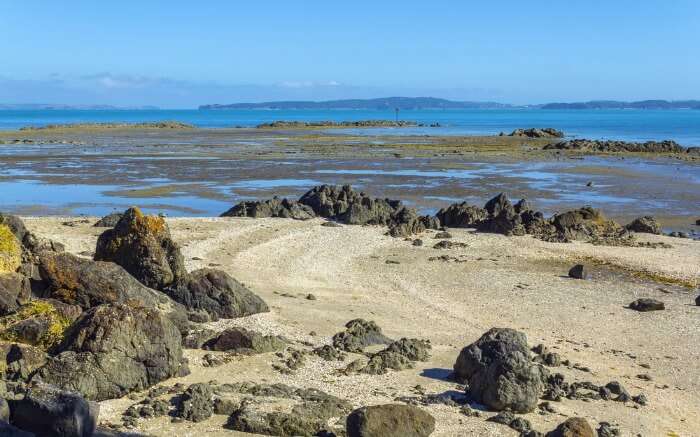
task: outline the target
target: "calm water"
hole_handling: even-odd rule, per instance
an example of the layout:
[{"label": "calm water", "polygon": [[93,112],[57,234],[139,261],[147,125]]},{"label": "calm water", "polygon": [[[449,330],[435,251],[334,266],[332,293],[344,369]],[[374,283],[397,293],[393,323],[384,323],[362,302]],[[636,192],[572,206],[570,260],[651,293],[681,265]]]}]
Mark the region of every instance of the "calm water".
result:
[{"label": "calm water", "polygon": [[[672,139],[686,146],[700,145],[700,110],[560,110],[511,109],[507,110],[430,110],[402,111],[399,116],[402,120],[410,120],[425,124],[440,123],[440,128],[374,129],[347,129],[354,134],[372,133],[454,135],[477,134],[496,134],[502,131],[508,132],[516,128],[539,127],[553,127],[564,131],[570,136],[576,137],[633,140],[638,141]],[[0,129],[14,129],[25,126],[37,126],[59,123],[102,122],[140,122],[174,120],[190,123],[205,128],[242,126],[247,127],[276,120],[297,120],[308,121],[333,120],[394,119],[394,111],[360,110],[286,110],[282,111],[260,110],[203,111],[197,110],[111,110],[107,111],[75,110],[50,110],[16,111],[0,110]]]}]

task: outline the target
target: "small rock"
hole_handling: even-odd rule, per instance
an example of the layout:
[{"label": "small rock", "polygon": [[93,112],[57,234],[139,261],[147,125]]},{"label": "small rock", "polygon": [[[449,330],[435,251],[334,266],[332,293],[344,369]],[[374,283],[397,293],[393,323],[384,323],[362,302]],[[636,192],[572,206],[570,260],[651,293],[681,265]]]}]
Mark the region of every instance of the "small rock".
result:
[{"label": "small rock", "polygon": [[554,430],[546,434],[546,437],[595,437],[594,432],[586,420],[582,418],[575,417],[568,419],[562,423]]},{"label": "small rock", "polygon": [[313,301],[317,300],[316,296],[313,294],[310,293],[306,295],[306,299],[308,300],[312,300]]},{"label": "small rock", "polygon": [[349,414],[346,421],[347,437],[392,437],[396,436],[409,437],[427,437],[435,430],[435,419],[428,413],[414,406],[394,404],[386,404],[359,408]]},{"label": "small rock", "polygon": [[649,298],[641,298],[636,300],[629,304],[629,308],[641,312],[645,312],[662,310],[666,309],[664,303],[655,299]]},{"label": "small rock", "polygon": [[598,437],[619,437],[621,434],[619,428],[613,427],[610,423],[606,422],[601,422],[597,431]]},{"label": "small rock", "polygon": [[423,240],[421,239],[416,239],[412,241],[412,245],[418,247],[423,246]]},{"label": "small rock", "polygon": [[579,279],[583,279],[583,280],[587,279],[589,275],[588,270],[583,264],[578,264],[574,266],[569,270],[568,275],[570,278]]}]

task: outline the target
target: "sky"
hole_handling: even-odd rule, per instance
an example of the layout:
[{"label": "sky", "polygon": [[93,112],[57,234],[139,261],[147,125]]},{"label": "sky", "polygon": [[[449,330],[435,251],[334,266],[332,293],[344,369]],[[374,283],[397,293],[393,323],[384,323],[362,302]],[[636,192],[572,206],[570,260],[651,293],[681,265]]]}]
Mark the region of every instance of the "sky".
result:
[{"label": "sky", "polygon": [[458,100],[491,101],[519,104],[585,100],[700,99],[700,0],[537,1],[508,0],[354,1],[164,1],[0,0],[0,103],[111,104],[121,106],[153,105],[169,108],[189,108],[202,104],[280,100],[316,100],[396,96],[433,96]]}]

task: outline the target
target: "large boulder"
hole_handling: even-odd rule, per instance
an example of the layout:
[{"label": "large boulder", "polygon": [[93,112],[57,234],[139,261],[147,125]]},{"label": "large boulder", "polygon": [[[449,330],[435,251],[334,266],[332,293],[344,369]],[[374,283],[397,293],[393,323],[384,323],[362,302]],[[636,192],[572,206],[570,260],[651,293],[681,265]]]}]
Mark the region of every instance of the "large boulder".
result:
[{"label": "large boulder", "polygon": [[271,217],[290,218],[300,220],[307,220],[315,217],[316,215],[313,210],[308,206],[295,201],[291,201],[287,199],[280,199],[274,196],[272,199],[263,201],[247,201],[241,202],[222,214],[221,217],[241,217],[264,218]]},{"label": "large boulder", "polygon": [[187,276],[185,280],[176,285],[167,288],[163,291],[177,302],[182,303],[189,311],[205,312],[209,320],[216,320],[220,318],[236,318],[269,311],[268,307],[263,300],[229,275],[223,271],[206,268],[194,271]]},{"label": "large boulder", "polygon": [[392,437],[396,436],[409,437],[427,437],[435,430],[435,420],[430,414],[415,406],[396,404],[386,404],[359,408],[351,412],[346,419],[347,437]]},{"label": "large boulder", "polygon": [[122,304],[99,305],[87,311],[66,331],[64,340],[53,350],[57,354],[40,370],[39,375],[43,380],[63,388],[80,392],[86,397],[93,400],[102,400],[120,397],[132,391],[145,389],[159,382],[179,374],[183,368],[183,364],[180,333],[175,325],[161,313],[151,308],[133,307]]},{"label": "large boulder", "polygon": [[183,258],[179,248],[172,239],[167,225],[163,217],[145,215],[137,208],[130,208],[124,214],[122,218],[113,229],[109,229],[99,236],[94,257],[96,261],[109,261],[117,263],[143,284],[149,287],[159,290],[176,283],[186,275]]},{"label": "large boulder", "polygon": [[80,307],[68,305],[59,301],[39,299],[31,301],[19,307],[15,313],[0,318],[0,338],[37,346],[43,349],[49,349],[61,340],[66,329],[80,313]]},{"label": "large boulder", "polygon": [[162,293],[144,286],[119,265],[109,262],[98,262],[78,257],[68,253],[44,253],[40,258],[40,269],[41,275],[48,287],[43,295],[71,304],[78,305],[84,309],[88,309],[98,305],[110,303],[134,303],[144,307],[156,309],[167,315],[181,328],[186,327],[187,319],[184,307]]},{"label": "large boulder", "polygon": [[461,203],[455,203],[446,208],[440,209],[436,215],[442,225],[447,227],[472,228],[479,226],[480,222],[487,218],[488,213],[485,209],[463,202]]},{"label": "large boulder", "polygon": [[547,373],[545,369],[531,361],[526,337],[523,333],[507,328],[492,328],[478,340],[461,351],[454,365],[454,374],[459,381],[468,381],[468,392],[472,398],[497,411],[509,409],[514,412],[523,413],[533,411],[544,390]]},{"label": "large boulder", "polygon": [[29,280],[23,275],[18,273],[6,273],[0,275],[0,317],[14,312],[23,304],[29,301],[31,294],[31,288]]},{"label": "large boulder", "polygon": [[655,218],[651,216],[645,216],[637,218],[627,225],[625,227],[627,230],[639,233],[661,234],[662,230],[661,226]]},{"label": "large boulder", "polygon": [[99,413],[99,405],[87,401],[78,394],[61,390],[46,384],[36,384],[29,389],[23,399],[18,401],[11,401],[11,423],[21,429],[33,433],[38,437],[51,437],[55,436],[72,437],[91,437],[95,431]]},{"label": "large boulder", "polygon": [[20,267],[22,260],[22,245],[8,225],[4,224],[0,224],[0,274],[16,272]]}]

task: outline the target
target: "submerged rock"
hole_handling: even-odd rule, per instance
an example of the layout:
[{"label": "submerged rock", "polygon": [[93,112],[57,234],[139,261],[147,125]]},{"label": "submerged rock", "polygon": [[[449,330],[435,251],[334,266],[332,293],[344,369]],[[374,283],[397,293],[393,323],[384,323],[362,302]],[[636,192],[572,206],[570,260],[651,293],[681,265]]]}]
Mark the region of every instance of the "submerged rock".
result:
[{"label": "submerged rock", "polygon": [[640,233],[661,234],[662,231],[661,226],[654,217],[650,216],[644,216],[635,219],[629,224],[624,227],[628,230]]},{"label": "submerged rock", "polygon": [[649,298],[641,298],[636,300],[629,304],[629,308],[641,312],[645,312],[662,310],[666,309],[664,303],[655,299]]},{"label": "submerged rock", "polygon": [[396,404],[386,404],[364,407],[354,410],[346,419],[347,437],[392,437],[396,436],[409,437],[427,437],[435,430],[435,420],[430,414],[415,406]]},{"label": "submerged rock", "polygon": [[29,389],[23,399],[18,401],[11,401],[11,420],[14,425],[25,431],[33,432],[39,437],[61,436],[70,437],[91,437],[95,431],[99,413],[99,405],[87,401],[81,396],[75,393],[60,390],[47,384],[36,384]]},{"label": "submerged rock", "polygon": [[188,310],[203,311],[208,315],[209,320],[217,320],[221,318],[236,318],[269,311],[268,307],[264,301],[240,283],[223,271],[205,268],[191,272],[180,284],[165,288],[164,292],[174,300],[184,305]]},{"label": "submerged rock", "polygon": [[363,319],[355,319],[350,321],[345,325],[346,330],[338,333],[333,336],[333,345],[338,349],[349,352],[361,353],[364,348],[371,345],[380,344],[388,344],[392,341],[383,334],[380,327],[372,321],[367,321]]},{"label": "submerged rock", "polygon": [[221,215],[223,217],[241,217],[264,218],[270,217],[289,218],[300,220],[307,220],[315,217],[316,215],[313,210],[308,206],[295,201],[291,201],[287,199],[280,199],[274,196],[272,199],[263,201],[245,201],[236,205]]},{"label": "submerged rock", "polygon": [[162,217],[145,215],[137,208],[130,208],[124,214],[122,218],[113,229],[108,230],[99,236],[95,256],[95,261],[109,261],[117,263],[143,284],[151,288],[161,290],[175,283],[186,276],[183,258],[178,247],[172,239],[167,225]]},{"label": "submerged rock", "polygon": [[533,410],[544,390],[544,382],[547,376],[547,371],[530,360],[529,348],[524,334],[508,328],[492,328],[478,340],[461,351],[454,366],[454,372],[457,379],[468,382],[468,393],[476,400],[497,411],[508,409],[514,412],[525,413]]},{"label": "submerged rock", "polygon": [[271,352],[279,350],[285,347],[286,343],[281,337],[269,335],[265,336],[257,332],[251,331],[244,328],[233,327],[225,330],[216,337],[204,343],[203,348],[207,350],[220,351],[226,351],[243,354],[253,354]]},{"label": "submerged rock", "polygon": [[177,375],[183,370],[183,362],[180,331],[168,318],[153,309],[116,304],[98,306],[87,311],[66,331],[65,338],[54,350],[56,354],[39,372],[40,377],[45,381],[63,388],[78,391],[91,400],[102,400],[120,397],[130,392],[147,388],[161,381]]}]

